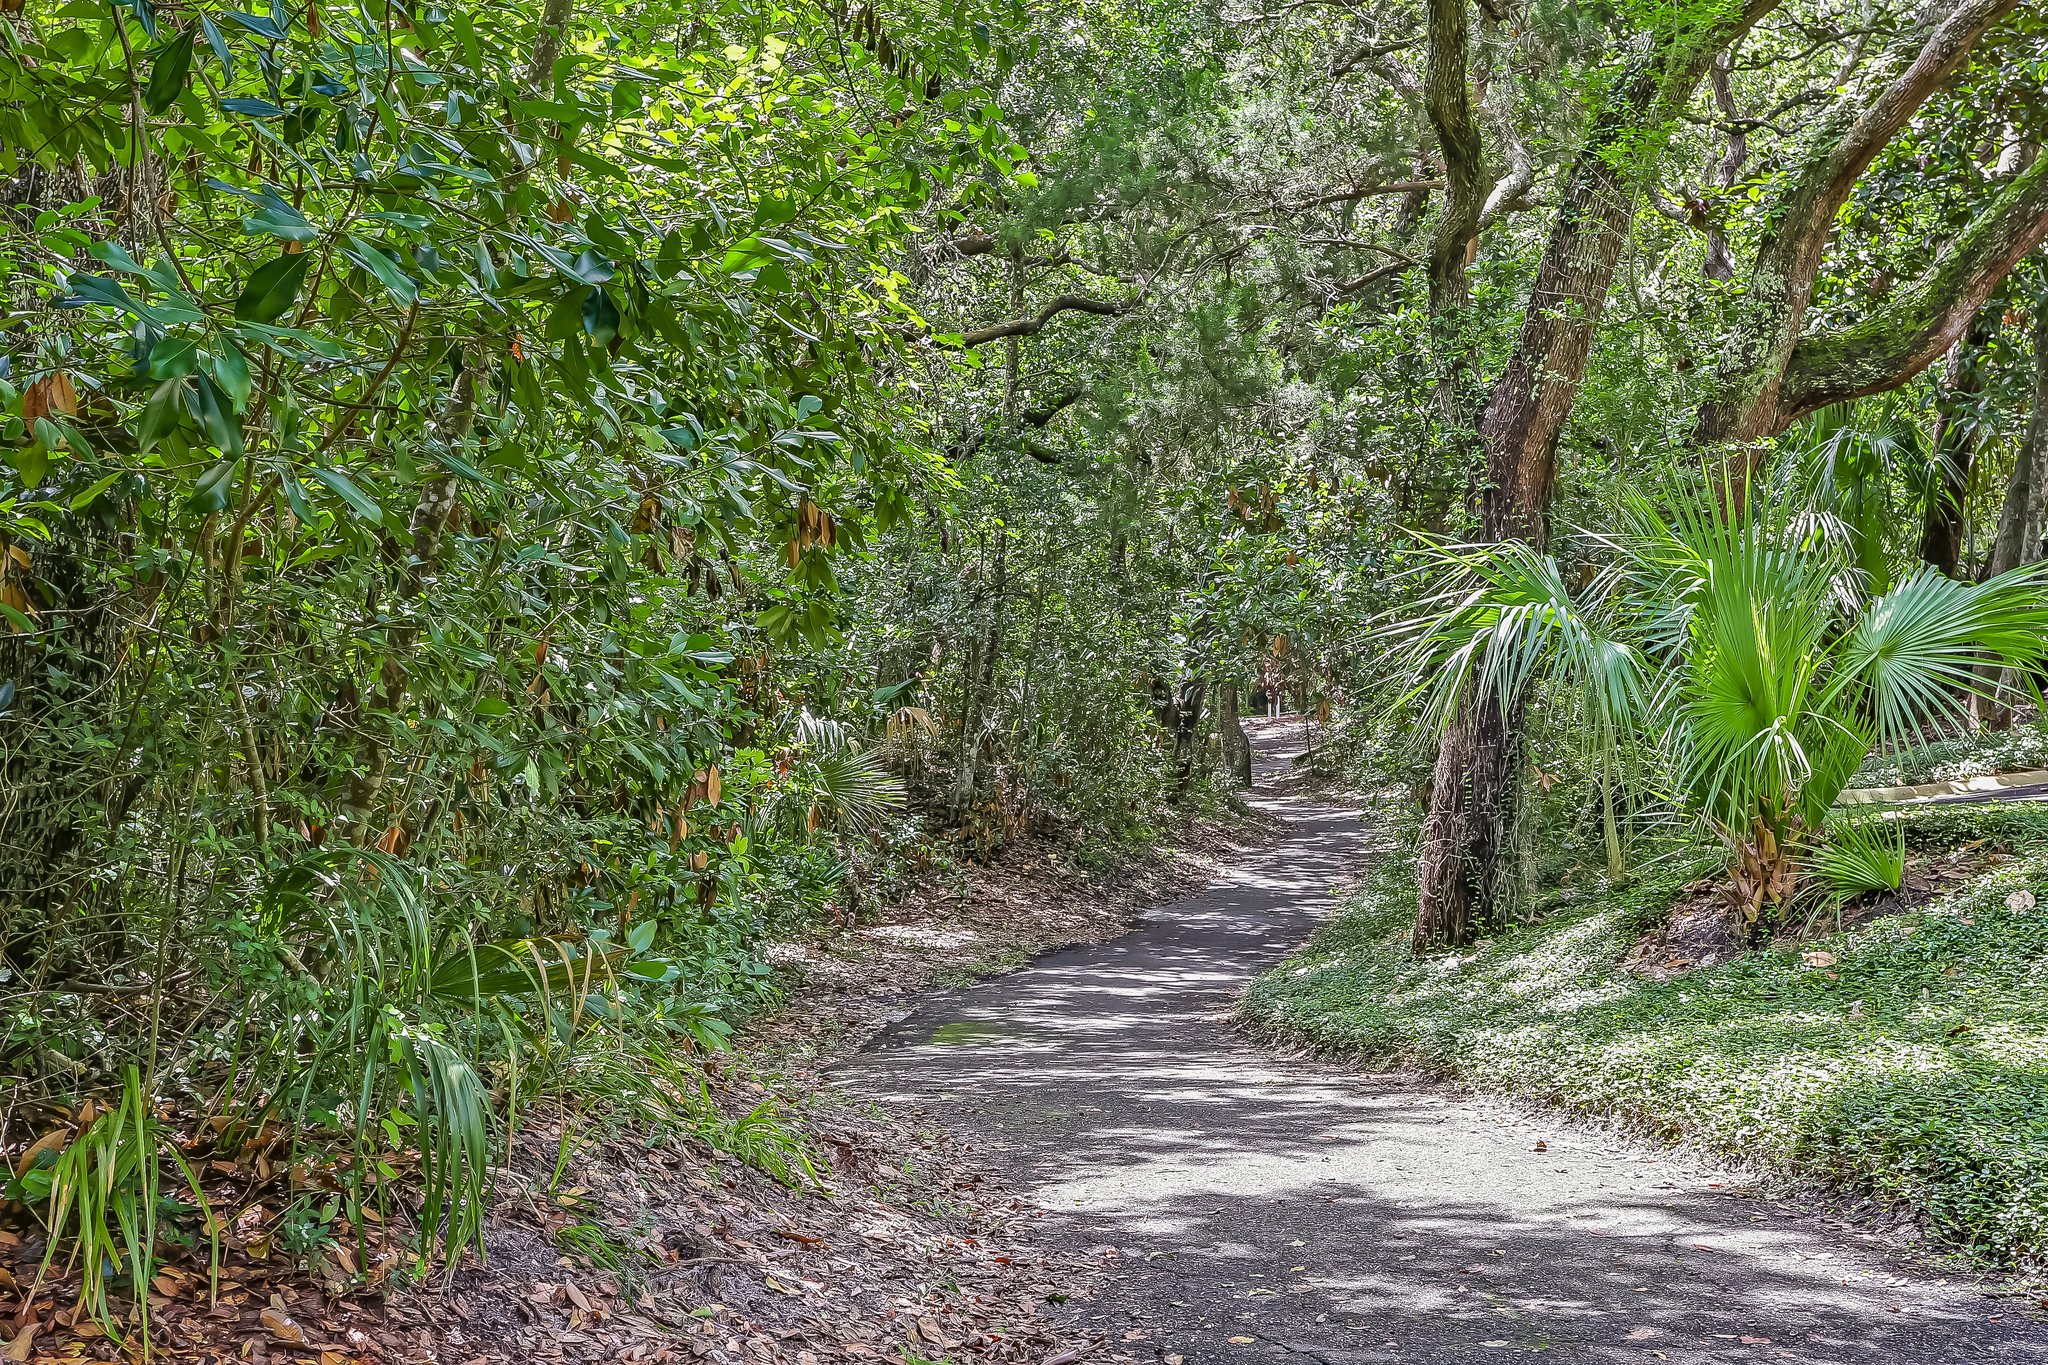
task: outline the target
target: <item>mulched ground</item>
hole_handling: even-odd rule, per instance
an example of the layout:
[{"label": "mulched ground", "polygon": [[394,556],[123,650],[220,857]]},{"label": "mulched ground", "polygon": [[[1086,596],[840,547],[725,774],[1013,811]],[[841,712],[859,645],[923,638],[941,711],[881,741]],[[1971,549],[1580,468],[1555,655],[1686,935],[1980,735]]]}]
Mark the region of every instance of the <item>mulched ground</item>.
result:
[{"label": "mulched ground", "polygon": [[535,1130],[524,1144],[488,1230],[489,1260],[393,1302],[391,1320],[437,1337],[436,1359],[474,1365],[508,1365],[529,1360],[813,1365],[817,1362],[1039,1362],[1079,1343],[1064,1318],[1094,1291],[1101,1265],[1089,1254],[1049,1249],[1033,1240],[1034,1211],[985,1179],[973,1148],[935,1133],[840,1108],[809,1113],[808,1125],[824,1152],[816,1180],[792,1188],[688,1138],[647,1143],[625,1133],[585,1149],[558,1182],[554,1175],[560,1128]]},{"label": "mulched ground", "polygon": [[[1622,961],[1626,969],[1653,980],[1669,980],[1693,971],[1731,961],[1753,948],[1730,906],[1725,878],[1714,877],[1690,883],[1673,903],[1668,921],[1640,941]],[[1941,852],[1909,857],[1902,885],[1897,891],[1861,896],[1845,904],[1839,913],[1825,909],[1812,916],[1794,915],[1799,922],[1780,929],[1772,939],[1773,946],[1793,946],[1810,928],[1815,934],[1845,929],[1912,909],[1939,898],[2011,857],[1979,841]]]}]

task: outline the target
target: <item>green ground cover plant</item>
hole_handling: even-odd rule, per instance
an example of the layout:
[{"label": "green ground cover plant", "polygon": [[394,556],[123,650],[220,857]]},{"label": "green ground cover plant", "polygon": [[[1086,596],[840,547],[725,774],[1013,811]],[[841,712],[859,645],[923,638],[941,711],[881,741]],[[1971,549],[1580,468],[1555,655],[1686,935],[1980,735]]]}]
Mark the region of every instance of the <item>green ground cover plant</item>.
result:
[{"label": "green ground cover plant", "polygon": [[1412,864],[1389,858],[1299,956],[1259,979],[1245,1002],[1245,1015],[1260,1030],[1373,1064],[1414,1065],[1581,1113],[1614,1117],[1635,1128],[1763,1168],[1819,1179],[1911,1207],[1938,1236],[1994,1264],[2039,1264],[2048,1246],[2048,810],[1963,807],[1913,813],[1904,823],[1914,851],[1980,842],[2008,856],[1955,892],[1901,914],[1659,983],[1625,972],[1618,963],[1701,867],[1677,862],[1632,884],[1558,898],[1535,921],[1508,929],[1462,954],[1415,958],[1406,937],[1414,903]]},{"label": "green ground cover plant", "polygon": [[2048,726],[2038,721],[2004,730],[1987,730],[1871,755],[1852,777],[1850,787],[1876,787],[1965,780],[1973,777],[2015,772],[2048,767]]}]

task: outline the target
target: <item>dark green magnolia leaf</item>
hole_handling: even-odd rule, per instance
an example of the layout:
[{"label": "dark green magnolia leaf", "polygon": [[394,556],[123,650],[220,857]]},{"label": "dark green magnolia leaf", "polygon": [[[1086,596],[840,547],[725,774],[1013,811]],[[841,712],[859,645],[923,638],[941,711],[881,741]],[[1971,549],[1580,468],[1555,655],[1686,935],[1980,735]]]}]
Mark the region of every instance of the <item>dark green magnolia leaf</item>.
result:
[{"label": "dark green magnolia leaf", "polygon": [[377,248],[355,237],[350,237],[345,253],[378,280],[399,304],[409,306],[418,300],[418,288],[392,258]]},{"label": "dark green magnolia leaf", "polygon": [[121,471],[116,471],[97,480],[70,500],[69,507],[74,512],[82,510],[89,506],[125,475]]},{"label": "dark green magnolia leaf", "polygon": [[112,241],[102,241],[93,243],[89,252],[94,258],[123,273],[140,276],[146,274],[144,268],[138,264],[120,243]]},{"label": "dark green magnolia leaf", "polygon": [[368,211],[362,215],[364,219],[390,225],[411,233],[423,233],[431,226],[430,220],[421,215],[387,210]]},{"label": "dark green magnolia leaf", "polygon": [[217,26],[210,17],[200,15],[200,25],[216,58],[221,64],[225,76],[232,80],[234,72],[234,60],[225,38]]},{"label": "dark green magnolia leaf", "polygon": [[311,505],[307,500],[304,487],[297,478],[288,476],[282,480],[282,486],[288,506],[302,524],[314,524],[319,520]]},{"label": "dark green magnolia leaf", "polygon": [[453,451],[444,449],[434,452],[437,461],[465,480],[481,484],[487,487],[496,488],[495,482],[480,469]]},{"label": "dark green magnolia leaf", "polygon": [[473,707],[475,714],[489,718],[497,718],[510,714],[510,705],[501,698],[490,697],[478,700]]},{"label": "dark green magnolia leaf", "polygon": [[197,365],[198,355],[196,342],[190,337],[173,337],[158,343],[151,350],[148,366],[148,377],[159,380],[171,380],[193,373]]},{"label": "dark green magnolia leaf", "polygon": [[581,316],[583,328],[597,345],[608,346],[618,339],[621,317],[607,289],[593,290],[583,304]]},{"label": "dark green magnolia leaf", "polygon": [[300,106],[285,115],[282,132],[284,142],[289,146],[295,146],[304,140],[316,130],[323,112],[318,106]]},{"label": "dark green magnolia leaf", "polygon": [[188,511],[204,515],[222,510],[227,506],[235,463],[232,459],[223,459],[207,470],[199,479],[187,504]]},{"label": "dark green magnolia leaf", "polygon": [[680,273],[685,263],[686,243],[680,230],[670,230],[662,240],[656,262],[657,274],[664,279],[670,279]]},{"label": "dark green magnolia leaf", "polygon": [[139,315],[141,311],[134,298],[130,296],[120,281],[110,276],[81,273],[72,273],[68,281],[72,296],[63,302],[94,303],[112,307],[127,313]]},{"label": "dark green magnolia leaf", "polygon": [[286,113],[284,109],[268,100],[257,98],[229,98],[219,101],[223,110],[262,120],[282,119]]},{"label": "dark green magnolia leaf", "polygon": [[540,252],[561,274],[582,284],[597,285],[611,280],[617,272],[612,263],[588,248],[572,258],[562,251],[542,245]]},{"label": "dark green magnolia leaf", "polygon": [[144,104],[150,114],[160,114],[167,111],[188,86],[195,33],[195,27],[186,27],[176,33],[155,58],[144,94]]},{"label": "dark green magnolia leaf", "polygon": [[239,349],[230,344],[223,343],[220,354],[207,354],[204,363],[206,371],[231,402],[236,413],[245,411],[252,389],[252,380],[247,361]]},{"label": "dark green magnolia leaf", "polygon": [[253,235],[267,234],[284,240],[305,243],[315,241],[320,234],[298,210],[271,192],[256,212],[242,219],[243,230]]},{"label": "dark green magnolia leaf", "polygon": [[257,268],[251,275],[235,306],[236,319],[247,322],[270,323],[285,313],[294,305],[308,269],[309,257],[306,253],[283,254]]},{"label": "dark green magnolia leaf", "polygon": [[137,429],[138,453],[146,453],[162,438],[177,427],[184,404],[184,391],[187,383],[182,377],[166,378],[152,394],[145,407]]},{"label": "dark green magnolia leaf", "polygon": [[374,525],[381,525],[383,521],[382,509],[347,476],[337,469],[317,467],[309,471],[310,476],[333,492],[360,517]]},{"label": "dark green magnolia leaf", "polygon": [[239,11],[230,11],[227,17],[248,30],[275,41],[283,41],[287,35],[277,19]]},{"label": "dark green magnolia leaf", "polygon": [[40,439],[32,444],[15,448],[10,454],[11,461],[25,488],[33,489],[41,483],[49,468],[49,449]]},{"label": "dark green magnolia leaf", "polygon": [[242,452],[241,423],[230,402],[212,380],[203,373],[195,376],[188,400],[195,420],[203,437],[226,457],[239,457]]},{"label": "dark green magnolia leaf", "polygon": [[594,291],[587,288],[577,288],[562,297],[553,307],[543,329],[544,338],[551,341],[562,341],[573,337],[580,326],[585,304],[588,298]]}]

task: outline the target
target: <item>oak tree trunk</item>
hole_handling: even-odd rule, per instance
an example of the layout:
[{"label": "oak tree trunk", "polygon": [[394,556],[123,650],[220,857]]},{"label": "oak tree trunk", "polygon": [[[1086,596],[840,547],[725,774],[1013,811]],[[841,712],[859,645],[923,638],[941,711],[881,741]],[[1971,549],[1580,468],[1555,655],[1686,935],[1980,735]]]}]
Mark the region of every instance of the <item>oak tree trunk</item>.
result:
[{"label": "oak tree trunk", "polygon": [[1923,561],[1951,578],[1964,577],[1962,563],[1967,527],[1968,491],[1981,433],[1965,411],[1969,399],[1984,389],[1983,351],[1997,333],[1997,314],[1989,308],[1979,313],[1967,337],[1956,346],[1943,385],[1933,443],[1935,466],[1929,473],[1929,492],[1925,501],[1919,554]]},{"label": "oak tree trunk", "polygon": [[2043,558],[2043,532],[2048,529],[2048,291],[2034,304],[2033,337],[2036,372],[2029,425],[2007,488],[1985,574],[1988,578]]},{"label": "oak tree trunk", "polygon": [[[1538,271],[1515,350],[1491,393],[1479,430],[1487,464],[1487,482],[1480,499],[1481,536],[1488,539],[1522,539],[1540,548],[1547,543],[1558,439],[1584,375],[1594,333],[1634,218],[1641,144],[1647,126],[1659,126],[1689,98],[1718,52],[1774,6],[1775,0],[1751,0],[1721,28],[1699,35],[1682,50],[1640,54],[1628,65],[1576,161]],[[1505,912],[1513,879],[1506,859],[1520,747],[1521,698],[1468,695],[1460,701],[1439,753],[1420,855],[1418,916],[1411,944],[1419,951],[1469,942],[1488,919]]]},{"label": "oak tree trunk", "polygon": [[1240,713],[1240,686],[1233,680],[1219,684],[1217,705],[1221,752],[1225,770],[1234,784],[1243,790],[1252,787],[1252,752],[1249,738],[1242,725]]}]

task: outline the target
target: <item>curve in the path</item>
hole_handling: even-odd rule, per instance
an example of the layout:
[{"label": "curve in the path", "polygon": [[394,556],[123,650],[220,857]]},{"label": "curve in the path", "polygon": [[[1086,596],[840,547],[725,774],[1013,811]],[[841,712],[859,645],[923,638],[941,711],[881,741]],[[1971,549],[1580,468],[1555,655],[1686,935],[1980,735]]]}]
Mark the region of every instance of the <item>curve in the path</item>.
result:
[{"label": "curve in the path", "polygon": [[1238,990],[1304,939],[1367,842],[1357,811],[1304,798],[1261,797],[1290,828],[1209,892],[1150,913],[1134,933],[1105,945],[1058,952],[1011,976],[935,996],[840,1073],[842,1084],[882,1099],[922,1105],[944,1121],[997,1139],[1009,1178],[1075,1237],[1116,1249],[1116,1274],[1094,1313],[1104,1360],[1118,1354],[1175,1364],[1278,1360],[1464,1365],[1534,1352],[1553,1362],[1808,1362],[1812,1365],[1972,1365],[1976,1362],[2048,1362],[2048,1328],[2014,1304],[1947,1280],[1892,1272],[1867,1248],[1749,1190],[1743,1181],[1597,1132],[1415,1082],[1272,1059],[1231,1030],[1228,1017]]}]

